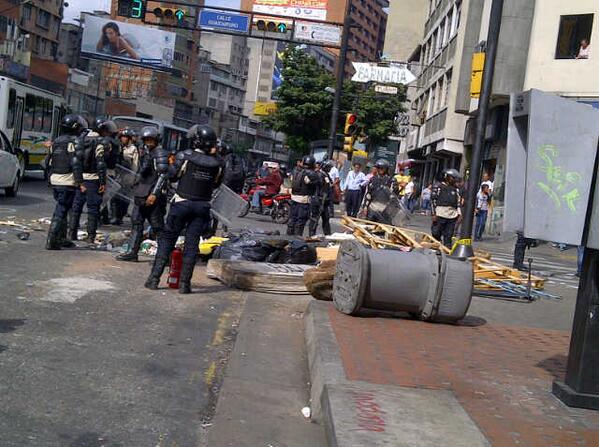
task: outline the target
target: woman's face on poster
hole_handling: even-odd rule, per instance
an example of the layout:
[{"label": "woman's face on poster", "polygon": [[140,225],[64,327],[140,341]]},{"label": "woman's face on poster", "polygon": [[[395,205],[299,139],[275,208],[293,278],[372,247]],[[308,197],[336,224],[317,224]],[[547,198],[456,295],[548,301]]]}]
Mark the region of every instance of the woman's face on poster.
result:
[{"label": "woman's face on poster", "polygon": [[110,28],[107,28],[105,31],[105,35],[108,40],[112,43],[116,43],[118,41],[118,37],[119,37],[117,33],[114,29]]}]

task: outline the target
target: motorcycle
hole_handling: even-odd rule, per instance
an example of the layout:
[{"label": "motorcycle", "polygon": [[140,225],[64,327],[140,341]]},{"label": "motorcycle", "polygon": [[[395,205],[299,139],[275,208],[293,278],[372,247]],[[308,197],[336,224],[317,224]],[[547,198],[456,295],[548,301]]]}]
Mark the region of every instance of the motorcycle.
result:
[{"label": "motorcycle", "polygon": [[[272,220],[279,224],[287,224],[290,218],[291,202],[291,195],[287,193],[280,193],[273,196],[265,196],[261,198],[262,206],[260,211],[252,211],[253,213],[263,215],[270,216]],[[240,214],[239,217],[245,217],[251,212],[251,203],[254,193],[259,190],[265,190],[261,187],[254,187],[247,192],[239,195],[247,202],[246,206]]]}]

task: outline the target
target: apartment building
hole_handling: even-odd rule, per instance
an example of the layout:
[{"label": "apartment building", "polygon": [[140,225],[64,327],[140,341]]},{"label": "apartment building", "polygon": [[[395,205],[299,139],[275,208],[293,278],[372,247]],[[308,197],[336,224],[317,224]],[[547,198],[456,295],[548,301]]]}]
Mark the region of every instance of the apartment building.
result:
[{"label": "apartment building", "polygon": [[429,7],[428,0],[403,0],[390,2],[384,45],[384,53],[387,58],[394,61],[408,61],[413,54],[415,50],[420,44],[424,31],[424,25],[428,17]]},{"label": "apartment building", "polygon": [[408,59],[411,69],[419,77],[412,85],[410,110],[412,126],[406,144],[402,146],[403,156],[415,160],[414,169],[422,184],[431,181],[444,169],[452,167],[459,168],[463,165],[463,138],[467,117],[456,110],[456,101],[459,85],[466,81],[460,69],[463,54],[469,42],[467,36],[470,32],[464,20],[473,1],[465,0],[427,0],[423,38]]}]

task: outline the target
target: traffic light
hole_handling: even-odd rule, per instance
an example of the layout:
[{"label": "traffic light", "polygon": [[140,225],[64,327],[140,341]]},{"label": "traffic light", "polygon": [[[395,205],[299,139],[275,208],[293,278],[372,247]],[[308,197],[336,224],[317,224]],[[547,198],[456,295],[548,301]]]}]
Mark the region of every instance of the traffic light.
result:
[{"label": "traffic light", "polygon": [[471,93],[471,98],[480,98],[484,68],[485,60],[485,52],[473,53],[472,64]]},{"label": "traffic light", "polygon": [[344,133],[347,137],[347,135],[355,136],[358,132],[358,127],[357,122],[358,118],[356,114],[351,113],[347,113],[345,123],[344,129]]},{"label": "traffic light", "polygon": [[118,0],[117,11],[117,16],[121,16],[129,18],[140,19],[144,18],[145,12],[145,0]]},{"label": "traffic light", "polygon": [[180,8],[156,7],[153,11],[154,14],[158,19],[175,20],[179,22],[182,22],[188,14],[188,11]]},{"label": "traffic light", "polygon": [[351,153],[353,151],[353,147],[354,143],[355,140],[353,136],[345,136],[344,138],[343,151],[347,153]]},{"label": "traffic light", "polygon": [[256,28],[261,31],[268,32],[276,33],[280,33],[285,34],[289,29],[289,25],[284,22],[278,22],[260,19],[256,21]]}]

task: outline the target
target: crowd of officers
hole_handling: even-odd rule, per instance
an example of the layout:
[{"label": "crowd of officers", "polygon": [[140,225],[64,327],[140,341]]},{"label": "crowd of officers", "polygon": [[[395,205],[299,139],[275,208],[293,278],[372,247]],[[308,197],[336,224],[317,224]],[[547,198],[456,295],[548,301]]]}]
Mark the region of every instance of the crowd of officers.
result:
[{"label": "crowd of officers", "polygon": [[[52,142],[46,161],[49,181],[56,203],[45,247],[50,250],[73,247],[78,238],[79,223],[84,205],[87,205],[87,243],[94,244],[102,213],[101,206],[110,176],[118,178],[117,167],[123,167],[135,177],[132,187],[134,207],[131,217],[132,229],[128,251],[116,258],[122,261],[137,261],[137,254],[143,238],[144,223],[148,221],[158,242],[157,253],[145,287],[156,290],[179,236],[185,231],[185,241],[179,293],[191,293],[191,279],[196,260],[200,237],[208,234],[212,227],[210,207],[213,191],[221,185],[225,165],[218,153],[216,133],[209,126],[195,125],[188,130],[188,147],[175,154],[162,148],[160,131],[154,126],[143,127],[138,134],[130,128],[119,130],[112,120],[96,119],[91,127],[83,117],[78,115],[67,115],[60,121],[61,135]],[[112,214],[113,223],[122,222],[130,201],[116,195],[108,204]],[[167,201],[171,206],[167,214]]]}]

